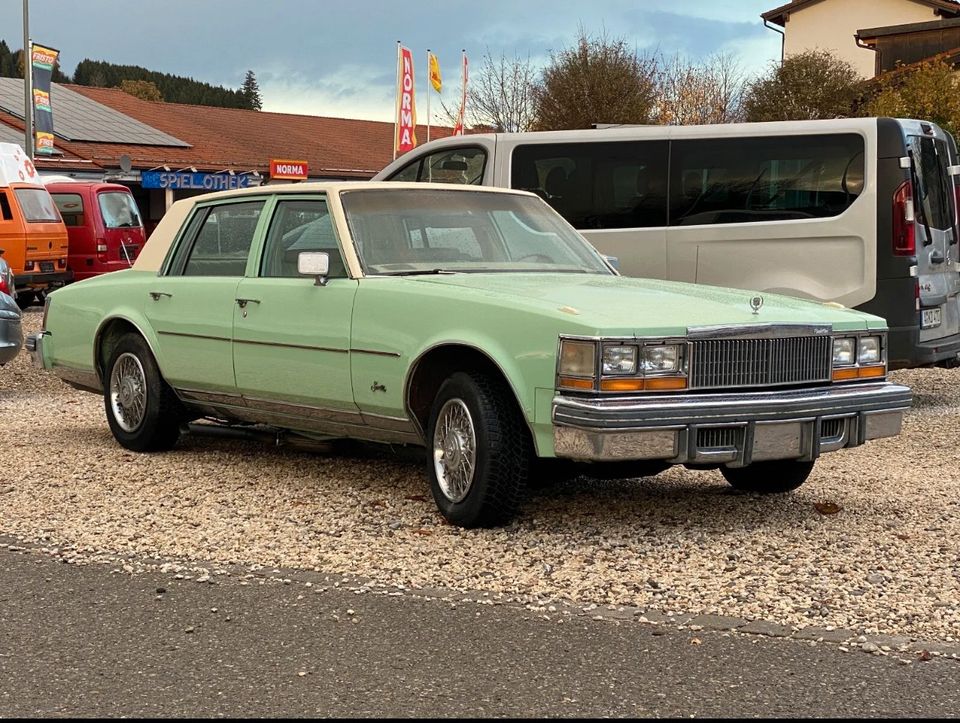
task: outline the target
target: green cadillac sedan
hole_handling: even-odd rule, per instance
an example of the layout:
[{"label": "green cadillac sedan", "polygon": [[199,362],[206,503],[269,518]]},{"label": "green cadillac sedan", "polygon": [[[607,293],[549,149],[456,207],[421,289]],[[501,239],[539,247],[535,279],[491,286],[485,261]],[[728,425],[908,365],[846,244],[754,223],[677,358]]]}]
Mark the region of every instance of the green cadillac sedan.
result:
[{"label": "green cadillac sedan", "polygon": [[912,397],[909,388],[886,381],[886,332],[884,319],[830,305],[733,289],[624,277],[540,198],[530,193],[464,186],[362,182],[278,185],[209,194],[174,203],[132,267],[67,286],[48,295],[42,331],[26,340],[35,362],[74,386],[103,395],[108,425],[119,444],[141,453],[168,450],[200,420],[235,429],[327,439],[347,438],[423,446],[432,495],[446,520],[462,526],[500,525],[516,514],[528,483],[572,472],[612,478],[653,475],[674,464],[717,469],[734,488],[762,492],[787,492],[804,483],[820,455],[898,433]]}]

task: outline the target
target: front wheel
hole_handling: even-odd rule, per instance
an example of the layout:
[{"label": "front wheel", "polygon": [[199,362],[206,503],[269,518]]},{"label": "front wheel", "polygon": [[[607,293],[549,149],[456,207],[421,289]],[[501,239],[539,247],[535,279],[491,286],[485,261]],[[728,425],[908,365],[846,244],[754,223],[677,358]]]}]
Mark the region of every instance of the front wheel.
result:
[{"label": "front wheel", "polygon": [[179,426],[184,417],[182,407],[172,390],[163,380],[150,349],[142,337],[135,334],[126,334],[113,350],[106,366],[104,377],[104,399],[107,418],[113,435],[124,448],[140,452],[164,451],[173,447],[180,434]]},{"label": "front wheel", "polygon": [[814,461],[802,462],[792,460],[777,460],[755,463],[740,468],[722,467],[721,472],[729,484],[736,489],[764,494],[789,492],[798,488],[805,482],[813,470]]},{"label": "front wheel", "polygon": [[511,392],[504,382],[488,374],[458,372],[449,377],[441,386],[431,408],[427,432],[428,447],[427,464],[432,493],[439,510],[450,523],[465,527],[490,527],[506,523],[516,514],[525,492],[531,456],[531,443],[528,430]]}]

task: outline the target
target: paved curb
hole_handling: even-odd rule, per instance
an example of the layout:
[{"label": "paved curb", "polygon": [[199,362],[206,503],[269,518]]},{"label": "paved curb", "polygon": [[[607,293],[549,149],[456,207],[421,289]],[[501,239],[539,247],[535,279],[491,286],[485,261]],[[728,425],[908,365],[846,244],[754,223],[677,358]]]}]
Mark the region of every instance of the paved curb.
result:
[{"label": "paved curb", "polygon": [[839,650],[846,652],[854,650],[879,656],[894,656],[904,665],[936,658],[960,660],[960,641],[923,641],[911,636],[871,635],[831,626],[813,626],[797,627],[771,621],[755,620],[712,614],[674,613],[629,606],[602,606],[592,603],[584,605],[568,601],[540,600],[533,603],[501,593],[433,588],[414,588],[383,584],[371,579],[314,570],[277,568],[259,565],[224,564],[213,562],[150,558],[26,541],[0,534],[0,550],[16,553],[40,553],[57,557],[67,564],[119,565],[113,573],[159,572],[183,580],[194,580],[199,583],[217,584],[228,579],[241,585],[260,584],[301,584],[319,594],[333,588],[360,594],[381,594],[442,601],[455,605],[459,603],[521,607],[539,613],[548,620],[576,617],[619,623],[632,622],[653,626],[655,635],[671,631],[708,632],[789,639],[812,645],[823,643],[837,645]]}]

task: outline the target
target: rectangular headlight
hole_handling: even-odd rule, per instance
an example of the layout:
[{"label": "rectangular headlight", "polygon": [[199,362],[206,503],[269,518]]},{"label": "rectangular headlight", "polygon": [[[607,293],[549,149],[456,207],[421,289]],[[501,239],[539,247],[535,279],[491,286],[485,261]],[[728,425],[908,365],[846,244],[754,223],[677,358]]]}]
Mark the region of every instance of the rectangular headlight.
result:
[{"label": "rectangular headlight", "polygon": [[637,364],[638,350],[636,346],[626,345],[620,345],[616,346],[604,346],[602,356],[602,375],[630,374],[635,374],[637,369]]},{"label": "rectangular headlight", "polygon": [[676,345],[660,345],[658,346],[645,346],[640,348],[640,368],[644,373],[657,372],[674,372],[679,371],[681,358],[680,347]]},{"label": "rectangular headlight", "polygon": [[859,365],[876,364],[882,362],[880,336],[864,336],[859,339],[858,361]]},{"label": "rectangular headlight", "polygon": [[560,346],[559,374],[564,375],[588,377],[594,377],[596,373],[596,343],[591,341],[578,341],[563,339]]},{"label": "rectangular headlight", "polygon": [[833,366],[850,366],[855,364],[857,360],[857,339],[850,337],[844,337],[842,338],[835,338],[833,342]]}]

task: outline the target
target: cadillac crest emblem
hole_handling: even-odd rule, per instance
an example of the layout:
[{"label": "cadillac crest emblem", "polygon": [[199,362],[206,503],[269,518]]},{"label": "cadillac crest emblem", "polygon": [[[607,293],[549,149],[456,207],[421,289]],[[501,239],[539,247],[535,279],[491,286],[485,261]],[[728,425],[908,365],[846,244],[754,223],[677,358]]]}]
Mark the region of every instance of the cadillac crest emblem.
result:
[{"label": "cadillac crest emblem", "polygon": [[757,295],[751,298],[749,303],[752,310],[754,314],[758,314],[760,309],[763,305],[764,301],[763,296]]}]

